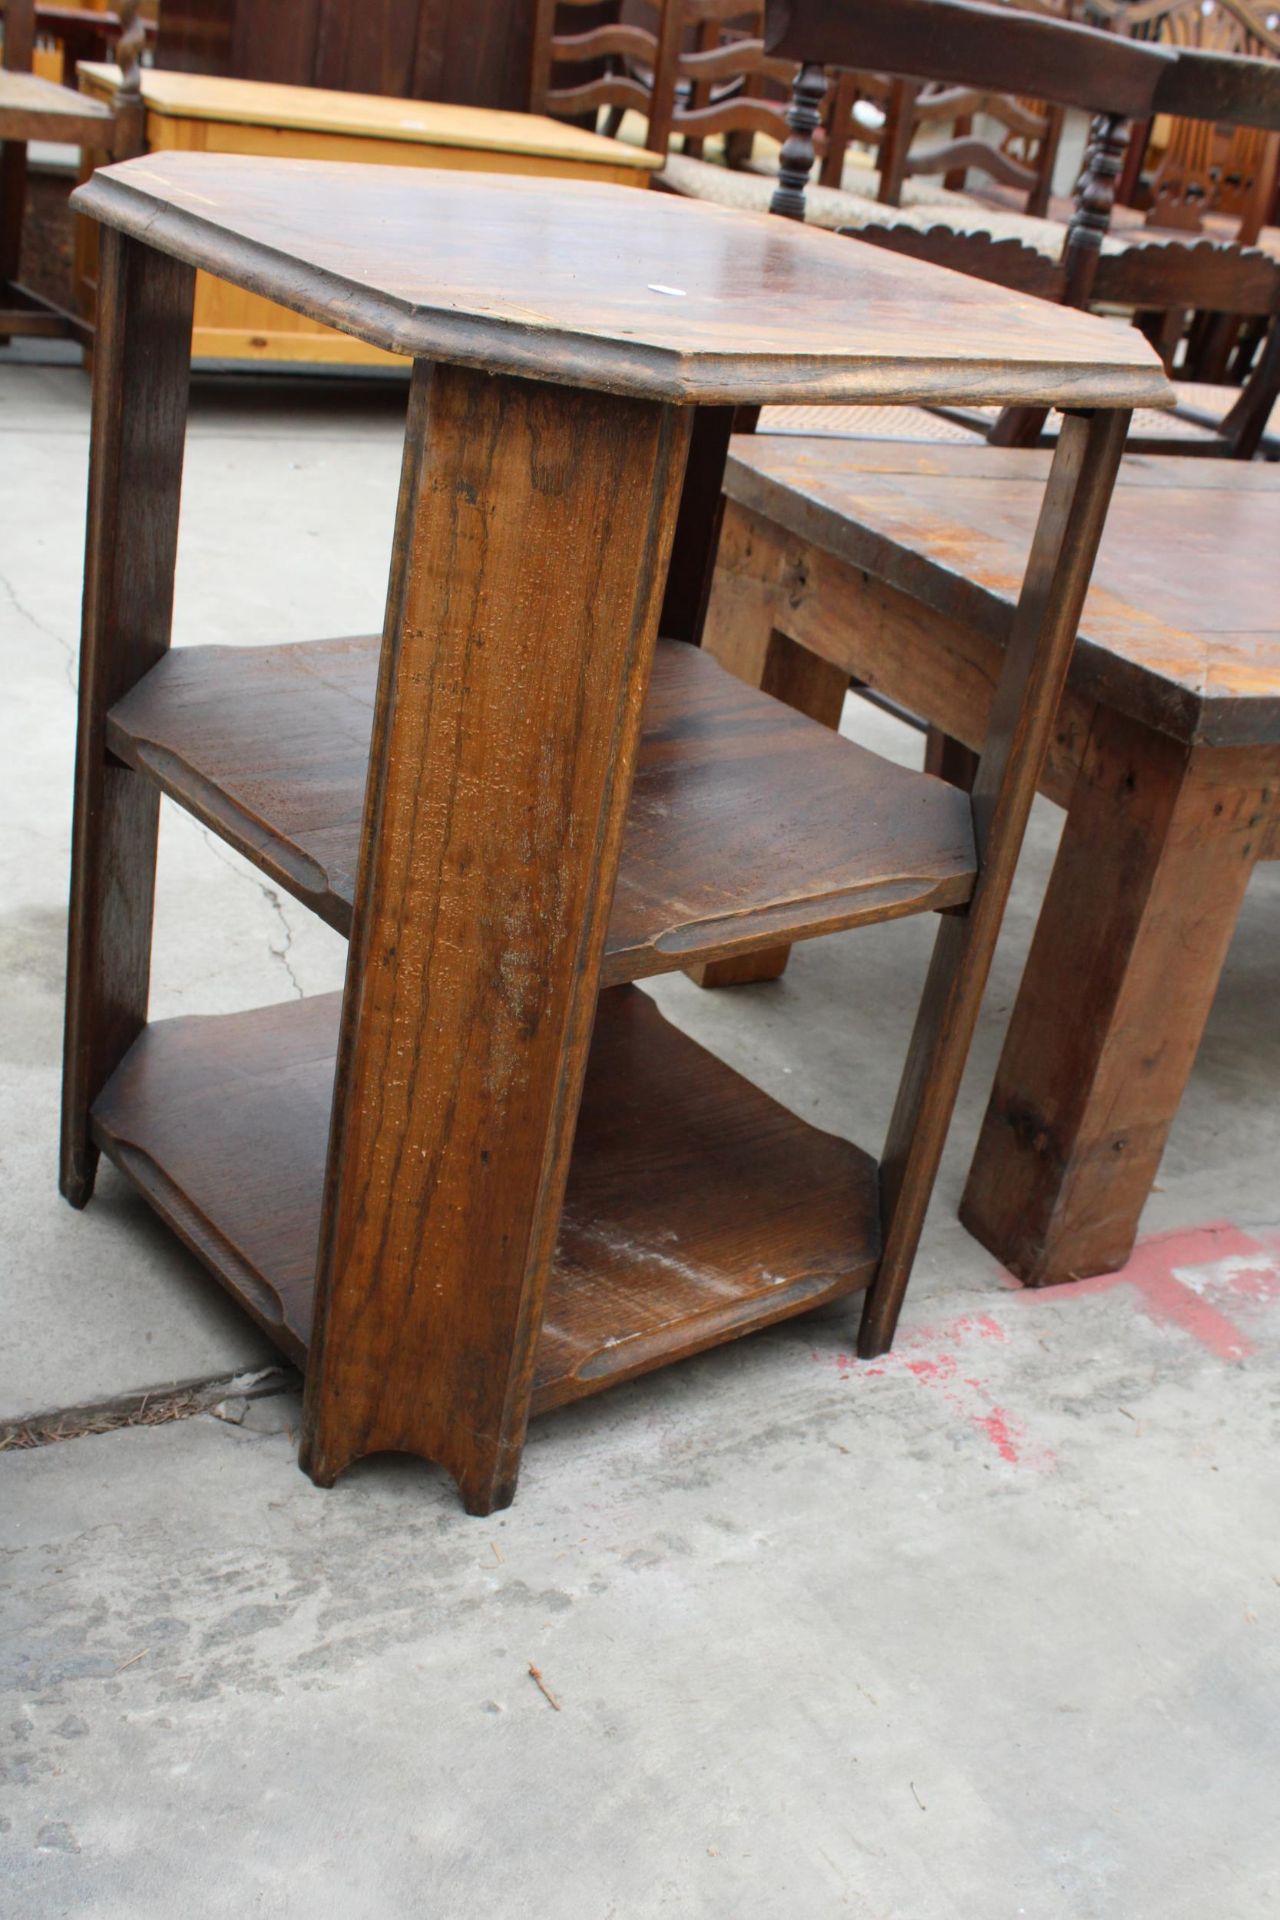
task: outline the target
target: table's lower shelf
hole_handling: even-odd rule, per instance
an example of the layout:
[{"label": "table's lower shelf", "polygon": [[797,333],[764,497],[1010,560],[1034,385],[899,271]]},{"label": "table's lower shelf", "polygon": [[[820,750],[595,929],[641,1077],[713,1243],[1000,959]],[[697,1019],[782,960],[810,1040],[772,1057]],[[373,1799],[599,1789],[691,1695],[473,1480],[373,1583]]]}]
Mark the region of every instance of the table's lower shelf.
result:
[{"label": "table's lower shelf", "polygon": [[[879,1254],[878,1168],[859,1148],[806,1124],[667,1023],[644,993],[625,987],[602,995],[535,1371],[533,1412],[542,1411],[870,1284]],[[95,1140],[288,1355],[306,1362],[341,996],[331,995],[232,1015],[187,1017],[151,1025],[140,1037],[94,1107]]]},{"label": "table's lower shelf", "polygon": [[[604,960],[605,986],[885,918],[961,904],[971,896],[976,868],[969,797],[938,779],[888,762],[730,675],[699,648],[662,641],[655,660]],[[344,934],[350,930],[380,643],[371,638],[248,648],[200,647],[170,652],[108,715],[108,746]]]}]

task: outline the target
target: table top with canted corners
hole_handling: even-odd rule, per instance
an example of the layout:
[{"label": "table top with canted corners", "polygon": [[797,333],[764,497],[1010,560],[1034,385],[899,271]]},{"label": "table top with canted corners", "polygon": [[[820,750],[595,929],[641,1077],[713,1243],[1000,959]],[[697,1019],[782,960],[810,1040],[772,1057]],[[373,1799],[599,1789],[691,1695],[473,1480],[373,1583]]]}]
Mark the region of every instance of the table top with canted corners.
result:
[{"label": "table top with canted corners", "polygon": [[956,400],[1094,407],[1165,405],[1172,397],[1154,352],[1135,330],[791,222],[613,185],[216,154],[156,153],[99,171],[73,198],[77,209],[203,269],[391,351],[677,404]]}]

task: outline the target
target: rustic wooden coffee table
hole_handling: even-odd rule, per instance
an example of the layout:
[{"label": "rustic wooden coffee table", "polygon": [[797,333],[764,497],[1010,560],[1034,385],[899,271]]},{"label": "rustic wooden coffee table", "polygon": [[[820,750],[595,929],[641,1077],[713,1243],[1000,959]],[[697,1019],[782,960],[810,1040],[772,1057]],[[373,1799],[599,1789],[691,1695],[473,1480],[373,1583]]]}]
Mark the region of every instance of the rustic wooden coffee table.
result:
[{"label": "rustic wooden coffee table", "polygon": [[[1066,829],[1032,946],[963,1201],[963,1221],[1015,1273],[1032,1285],[1069,1280],[1124,1265],[1200,1040],[1253,865],[1280,856],[1280,468],[1261,464],[1149,455],[1124,459],[1041,784],[1067,811]],[[850,676],[908,708],[964,749],[981,744],[1050,457],[1020,450],[762,437],[737,441],[707,645],[726,664],[758,683],[767,649],[784,635],[813,661],[791,685],[810,714],[820,669],[831,722]],[[957,769],[967,756],[949,749],[937,758]],[[752,977],[769,977],[758,956]]]},{"label": "rustic wooden coffee table", "polygon": [[[362,1454],[401,1449],[443,1463],[476,1513],[511,1499],[529,1415],[844,1294],[865,1289],[864,1342],[888,1343],[913,1255],[1129,415],[1167,391],[1146,343],[1125,332],[801,227],[618,188],[178,153],[99,172],[78,199],[104,225],[101,321],[96,359],[69,970],[63,1192],[81,1206],[105,1150],[308,1375],[303,1464],[324,1485]],[[928,775],[896,770],[726,674],[697,646],[710,581],[725,456],[736,404],[956,396],[1069,404],[974,801]],[[379,641],[168,651],[195,269],[229,279],[415,361],[385,631]],[[883,1165],[786,1111],[667,1025],[632,983],[648,975],[894,914],[943,908],[938,945]],[[157,811],[163,790],[350,935],[346,993],[237,1015],[146,1024]]]}]

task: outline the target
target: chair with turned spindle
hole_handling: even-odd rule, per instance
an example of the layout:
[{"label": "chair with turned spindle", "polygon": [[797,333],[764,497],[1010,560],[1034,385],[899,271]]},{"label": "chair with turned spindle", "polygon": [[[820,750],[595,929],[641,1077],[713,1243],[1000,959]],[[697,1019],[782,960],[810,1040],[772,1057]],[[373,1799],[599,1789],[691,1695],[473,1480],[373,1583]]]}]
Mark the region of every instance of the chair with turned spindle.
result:
[{"label": "chair with turned spindle", "polygon": [[[817,9],[841,29],[846,59],[865,48],[878,57],[934,71],[939,62],[961,83],[964,75],[1001,70],[1062,106],[1086,106],[1094,116],[1093,132],[1068,226],[975,211],[964,229],[924,208],[879,209],[844,229],[873,243],[1049,299],[1136,313],[1184,383],[1177,418],[1147,414],[1136,421],[1130,449],[1252,456],[1275,400],[1280,347],[1267,336],[1277,309],[1275,263],[1259,252],[1175,232],[1111,231],[1111,209],[1130,116],[1141,124],[1199,95],[1187,80],[1191,61],[1211,62],[1215,56],[1171,52],[1049,19],[1013,21],[988,6],[964,8],[963,28],[929,52],[919,32],[912,37],[909,3],[881,18],[873,7],[849,17],[819,1]],[[948,409],[945,431],[917,417],[898,423],[908,437],[954,439],[958,428],[981,433],[1000,445],[1036,445],[1046,430],[1043,409]],[[803,216],[811,157],[806,150],[802,79],[793,115],[800,128],[787,151],[793,177],[774,198],[775,210]],[[1203,110],[1270,137],[1268,103],[1224,84]],[[1195,339],[1218,347],[1216,355],[1178,345],[1193,315]],[[1233,357],[1241,392],[1222,388],[1222,371]],[[792,431],[808,425],[775,413],[765,425]]]},{"label": "chair with turned spindle", "polygon": [[[604,131],[615,133],[627,109],[643,117],[645,146],[668,157],[654,184],[662,190],[747,211],[766,211],[775,185],[776,167],[751,165],[752,145],[759,134],[780,143],[786,136],[789,93],[794,71],[788,63],[769,60],[759,36],[764,6],[752,0],[662,0],[644,18],[596,21],[597,0],[537,0],[531,111],[561,117],[602,114]],[[809,198],[812,223],[833,228],[857,218],[862,204],[857,195],[816,187]],[[591,24],[576,32],[559,15],[559,7],[582,11]],[[724,165],[705,158],[704,143],[713,138],[723,139]],[[825,134],[818,141],[827,153]]]},{"label": "chair with turned spindle", "polygon": [[[1149,224],[1201,232],[1208,218],[1219,235],[1251,245],[1274,214],[1280,140],[1246,127],[1221,128],[1193,117],[1167,116],[1135,126],[1117,190],[1119,204],[1146,209]],[[1239,0],[1123,0],[1090,0],[1090,11],[1118,31],[1182,51],[1213,52],[1273,61],[1280,58],[1280,37],[1275,14]],[[1163,134],[1159,146],[1152,138],[1158,127]]]}]

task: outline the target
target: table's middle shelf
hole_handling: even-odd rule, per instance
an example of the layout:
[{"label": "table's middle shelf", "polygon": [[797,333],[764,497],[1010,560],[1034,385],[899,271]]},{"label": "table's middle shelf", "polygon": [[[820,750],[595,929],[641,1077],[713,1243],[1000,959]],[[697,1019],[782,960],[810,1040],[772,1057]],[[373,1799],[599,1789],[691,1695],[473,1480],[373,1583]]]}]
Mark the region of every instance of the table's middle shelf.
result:
[{"label": "table's middle shelf", "polygon": [[[937,779],[896,766],[739,681],[698,648],[664,640],[657,648],[601,982],[605,987],[867,922],[962,903],[972,892],[976,869],[969,798]],[[341,932],[350,932],[378,664],[378,639],[362,638],[248,648],[196,647],[170,652],[108,715],[108,746]]]}]

